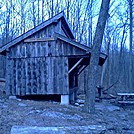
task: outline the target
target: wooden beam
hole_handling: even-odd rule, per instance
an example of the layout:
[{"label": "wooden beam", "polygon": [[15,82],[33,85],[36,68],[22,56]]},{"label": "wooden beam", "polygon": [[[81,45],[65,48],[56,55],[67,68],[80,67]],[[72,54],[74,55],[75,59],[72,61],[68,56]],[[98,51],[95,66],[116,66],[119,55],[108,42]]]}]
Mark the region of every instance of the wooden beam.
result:
[{"label": "wooden beam", "polygon": [[85,65],[85,67],[84,65],[78,73],[79,76],[81,73],[88,65]]},{"label": "wooden beam", "polygon": [[33,38],[25,39],[24,41],[25,43],[38,42],[44,42],[57,40],[53,37],[49,37],[51,38]]},{"label": "wooden beam", "polygon": [[91,47],[90,49],[88,46],[81,44],[80,43],[66,37],[60,34],[56,33],[55,34],[57,38],[66,42],[70,44],[83,50],[85,50],[85,52],[89,51],[87,52],[91,51]]},{"label": "wooden beam", "polygon": [[72,72],[77,65],[84,59],[82,58],[69,70],[68,74],[69,73]]}]

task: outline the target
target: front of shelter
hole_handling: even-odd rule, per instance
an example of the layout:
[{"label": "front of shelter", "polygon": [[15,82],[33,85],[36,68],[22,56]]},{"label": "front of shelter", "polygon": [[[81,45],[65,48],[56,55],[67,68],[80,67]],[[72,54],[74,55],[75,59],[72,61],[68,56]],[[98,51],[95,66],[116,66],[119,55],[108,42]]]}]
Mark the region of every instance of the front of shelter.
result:
[{"label": "front of shelter", "polygon": [[[6,55],[6,94],[9,95],[23,96],[30,95],[61,95],[61,103],[69,103],[69,94],[73,94],[77,91],[78,87],[78,77],[81,72],[88,66],[90,62],[91,50],[90,48],[75,41],[73,33],[69,25],[63,12],[62,12],[57,15],[25,33],[7,44],[1,47],[0,48],[0,54]],[[101,52],[98,65],[102,66],[106,59],[106,55]]]}]

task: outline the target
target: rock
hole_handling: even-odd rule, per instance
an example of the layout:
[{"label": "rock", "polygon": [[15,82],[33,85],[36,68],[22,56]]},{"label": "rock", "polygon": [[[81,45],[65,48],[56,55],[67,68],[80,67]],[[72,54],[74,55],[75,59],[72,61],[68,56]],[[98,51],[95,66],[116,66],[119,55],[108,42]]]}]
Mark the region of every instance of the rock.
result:
[{"label": "rock", "polygon": [[125,133],[127,134],[134,134],[134,130],[130,130]]},{"label": "rock", "polygon": [[82,94],[76,97],[79,99],[81,99],[85,100],[85,94]]},{"label": "rock", "polygon": [[84,107],[84,104],[81,104],[78,106],[83,107]]},{"label": "rock", "polygon": [[4,101],[4,99],[0,99],[0,103],[3,103]]},{"label": "rock", "polygon": [[[8,106],[4,104],[0,104],[0,108],[7,108]],[[0,115],[1,115],[1,114],[0,113]]]},{"label": "rock", "polygon": [[28,106],[27,105],[23,103],[19,103],[18,106],[24,107]]},{"label": "rock", "polygon": [[79,103],[75,103],[75,106],[79,106]]},{"label": "rock", "polygon": [[9,96],[9,100],[12,100],[10,99],[14,100],[21,101],[21,99],[16,97],[17,96]]},{"label": "rock", "polygon": [[104,104],[96,103],[95,107],[97,110],[101,110],[102,111],[106,109]]},{"label": "rock", "polygon": [[82,134],[87,134],[92,133],[96,134],[105,132],[106,128],[105,126],[99,125],[92,125],[88,126],[72,126],[56,127],[44,127],[30,126],[32,127],[28,126],[13,126],[11,129],[11,134],[38,134],[36,133],[41,134],[46,134],[44,133],[51,134],[75,134],[73,133]]},{"label": "rock", "polygon": [[42,111],[39,110],[35,110],[36,113],[40,113]]},{"label": "rock", "polygon": [[76,103],[83,104],[84,104],[85,100],[79,99],[78,100],[77,98]]},{"label": "rock", "polygon": [[118,116],[119,116],[120,119],[126,120],[128,117],[130,115],[126,112],[120,112]]},{"label": "rock", "polygon": [[111,106],[113,105],[109,106],[106,107],[108,111],[109,110],[110,112],[115,111],[120,111],[120,108],[117,106]]},{"label": "rock", "polygon": [[15,99],[16,101],[17,97],[15,96],[9,96],[9,99]]},{"label": "rock", "polygon": [[23,101],[21,99],[17,98],[18,101]]}]

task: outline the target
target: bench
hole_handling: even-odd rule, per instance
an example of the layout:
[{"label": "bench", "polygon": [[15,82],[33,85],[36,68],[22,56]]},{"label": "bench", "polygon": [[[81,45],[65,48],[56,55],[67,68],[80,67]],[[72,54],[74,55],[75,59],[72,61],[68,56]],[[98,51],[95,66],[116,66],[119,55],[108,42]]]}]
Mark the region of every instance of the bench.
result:
[{"label": "bench", "polygon": [[118,103],[123,104],[134,104],[134,93],[117,93],[117,97],[118,101],[117,99]]}]

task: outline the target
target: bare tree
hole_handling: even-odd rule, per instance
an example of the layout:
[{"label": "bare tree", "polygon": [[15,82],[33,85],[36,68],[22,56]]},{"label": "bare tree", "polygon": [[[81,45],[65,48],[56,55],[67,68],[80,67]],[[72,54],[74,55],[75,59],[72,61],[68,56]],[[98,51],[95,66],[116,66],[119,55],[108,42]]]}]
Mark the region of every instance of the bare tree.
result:
[{"label": "bare tree", "polygon": [[129,21],[130,19],[129,24],[130,31],[129,34],[129,42],[130,40],[129,45],[129,86],[130,92],[133,92],[133,88],[132,90],[133,86],[133,81],[132,77],[133,73],[133,68],[132,53],[133,39],[133,30],[132,32],[133,28],[133,9],[132,11],[133,7],[132,9],[133,3],[132,5],[133,0],[128,0],[129,4]]},{"label": "bare tree", "polygon": [[21,30],[21,34],[25,33],[25,7],[26,1],[22,0],[21,0],[21,4],[20,2],[21,7],[20,11],[21,17],[21,28],[20,26]]},{"label": "bare tree", "polygon": [[35,9],[36,9],[35,5],[35,1],[32,1],[32,13],[33,19],[32,19],[34,27],[36,27],[36,13]]},{"label": "bare tree", "polygon": [[97,25],[95,34],[93,42],[93,47],[92,47],[90,63],[88,74],[89,74],[88,85],[88,87],[86,91],[86,95],[85,99],[84,110],[86,112],[94,113],[95,111],[95,96],[96,86],[96,82],[98,75],[98,67],[100,51],[101,46],[104,32],[106,21],[108,16],[108,12],[109,8],[110,0],[102,0],[99,16]]}]

